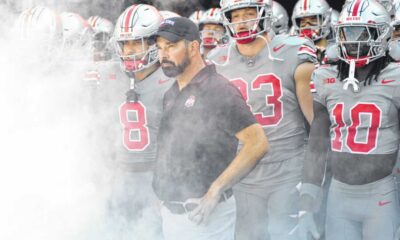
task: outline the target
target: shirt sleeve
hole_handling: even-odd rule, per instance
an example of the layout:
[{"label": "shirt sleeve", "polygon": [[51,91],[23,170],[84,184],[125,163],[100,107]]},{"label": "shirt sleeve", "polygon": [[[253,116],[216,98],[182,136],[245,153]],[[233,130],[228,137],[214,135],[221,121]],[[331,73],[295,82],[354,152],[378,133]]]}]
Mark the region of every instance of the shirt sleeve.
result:
[{"label": "shirt sleeve", "polygon": [[227,83],[221,86],[219,90],[217,95],[219,100],[217,106],[217,122],[218,126],[224,131],[231,135],[235,135],[239,132],[247,127],[257,122],[246,102],[238,89],[232,84],[227,81]]},{"label": "shirt sleeve", "polygon": [[311,41],[307,40],[305,40],[301,45],[300,43],[297,53],[297,65],[299,65],[306,62],[310,62],[315,64],[316,65],[320,64],[318,62],[316,51],[316,49],[314,45]]}]

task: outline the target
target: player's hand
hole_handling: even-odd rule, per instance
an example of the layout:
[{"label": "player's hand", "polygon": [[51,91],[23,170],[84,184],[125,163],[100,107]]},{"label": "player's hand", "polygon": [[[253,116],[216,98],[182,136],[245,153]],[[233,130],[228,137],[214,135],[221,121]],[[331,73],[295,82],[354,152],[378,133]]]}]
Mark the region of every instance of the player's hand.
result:
[{"label": "player's hand", "polygon": [[299,215],[298,232],[300,240],[309,240],[308,236],[312,236],[312,239],[316,240],[320,239],[320,235],[317,229],[316,222],[315,224],[313,213],[311,212],[301,211],[300,210]]},{"label": "player's hand", "polygon": [[210,215],[213,211],[217,205],[221,197],[221,194],[210,189],[202,198],[198,199],[194,199],[192,200],[197,200],[199,204],[194,210],[189,213],[189,219],[197,224],[206,224],[208,221]]}]

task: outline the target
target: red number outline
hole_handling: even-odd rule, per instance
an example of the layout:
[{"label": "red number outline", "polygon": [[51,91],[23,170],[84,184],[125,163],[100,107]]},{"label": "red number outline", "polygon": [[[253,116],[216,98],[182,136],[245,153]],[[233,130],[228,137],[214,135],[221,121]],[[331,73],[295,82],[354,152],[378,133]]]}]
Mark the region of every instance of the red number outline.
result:
[{"label": "red number outline", "polygon": [[[338,125],[334,129],[335,137],[331,141],[331,146],[332,150],[337,151],[342,151],[342,146],[343,144],[341,140],[342,134],[342,130],[346,130],[347,135],[345,144],[351,153],[367,154],[371,152],[377,148],[378,137],[382,119],[382,110],[374,103],[360,102],[353,106],[349,111],[350,120],[351,122],[349,126],[346,126],[344,122],[343,112],[344,104],[342,103],[337,103],[334,107],[331,114],[334,118],[334,122]],[[358,128],[361,123],[361,115],[363,114],[369,115],[370,122],[367,135],[365,142],[357,142],[356,139]]]},{"label": "red number outline", "polygon": [[[140,102],[130,102],[124,103],[120,106],[119,110],[120,122],[123,128],[122,141],[125,148],[129,151],[143,151],[148,147],[150,143],[150,139],[149,130],[147,126],[147,120],[146,107]],[[130,136],[131,136],[132,131],[139,131],[140,140],[131,140]],[[128,115],[129,112],[134,112],[137,117],[137,121],[133,121],[129,120]]]},{"label": "red number outline", "polygon": [[242,78],[238,78],[230,80],[239,90],[249,106],[250,109],[253,113],[258,123],[259,123],[263,126],[275,126],[279,124],[283,118],[283,103],[281,100],[282,95],[283,95],[281,83],[281,79],[274,74],[270,73],[271,74],[260,74],[255,77],[251,82],[251,91],[258,91],[263,90],[262,86],[267,84],[271,85],[272,94],[268,95],[265,95],[265,102],[267,106],[272,106],[273,110],[273,114],[266,116],[261,112],[254,112],[250,104],[248,103],[249,99],[249,90],[248,83]]}]

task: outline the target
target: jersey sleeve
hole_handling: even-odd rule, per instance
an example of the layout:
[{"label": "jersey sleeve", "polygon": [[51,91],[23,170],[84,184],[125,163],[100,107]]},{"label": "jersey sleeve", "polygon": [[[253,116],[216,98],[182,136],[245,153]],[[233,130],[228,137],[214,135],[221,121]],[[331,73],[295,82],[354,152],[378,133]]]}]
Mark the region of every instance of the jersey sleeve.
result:
[{"label": "jersey sleeve", "polygon": [[316,49],[314,45],[310,40],[306,39],[304,39],[304,41],[300,44],[299,45],[297,53],[297,65],[299,65],[306,62],[310,62],[316,65],[318,65],[318,61],[316,51]]},{"label": "jersey sleeve", "polygon": [[227,83],[220,87],[217,93],[218,103],[216,112],[218,117],[218,127],[219,127],[229,134],[233,136],[245,128],[257,122],[254,117],[244,99],[238,89],[231,83],[227,82]]}]

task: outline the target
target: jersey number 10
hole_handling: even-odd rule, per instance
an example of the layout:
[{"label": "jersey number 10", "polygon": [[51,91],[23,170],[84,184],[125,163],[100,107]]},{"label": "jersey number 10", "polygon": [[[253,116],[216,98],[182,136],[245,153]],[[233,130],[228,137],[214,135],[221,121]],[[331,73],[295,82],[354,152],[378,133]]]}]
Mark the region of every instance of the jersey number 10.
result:
[{"label": "jersey number 10", "polygon": [[[336,126],[333,130],[334,136],[331,142],[331,146],[332,150],[337,151],[342,151],[343,144],[342,139],[342,131],[347,129],[346,144],[351,152],[356,153],[368,153],[375,149],[377,144],[378,131],[381,123],[381,109],[374,104],[370,103],[359,103],[354,106],[350,109],[350,113],[351,125],[347,127],[344,121],[343,116],[344,103],[339,103],[334,106],[332,111],[332,115],[334,122]],[[366,115],[370,119],[368,129],[366,129],[367,137],[366,135],[366,142],[356,141],[357,133],[361,124],[361,115]]]}]

